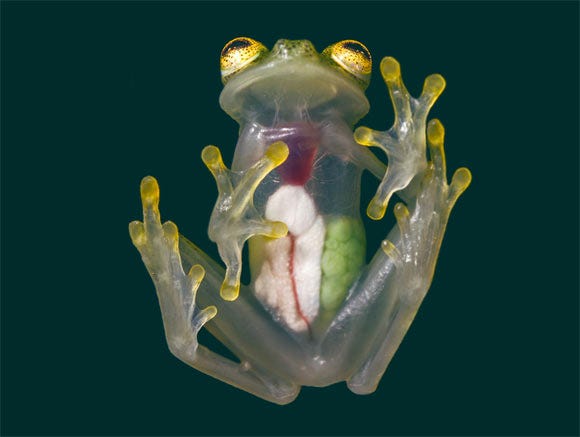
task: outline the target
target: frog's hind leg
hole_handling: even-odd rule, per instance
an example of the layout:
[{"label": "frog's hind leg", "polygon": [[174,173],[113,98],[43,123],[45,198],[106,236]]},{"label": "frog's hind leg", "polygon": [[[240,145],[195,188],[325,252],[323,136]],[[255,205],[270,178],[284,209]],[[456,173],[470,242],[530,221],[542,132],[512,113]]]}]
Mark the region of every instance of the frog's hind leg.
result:
[{"label": "frog's hind leg", "polygon": [[362,283],[363,288],[373,288],[373,291],[390,297],[387,313],[382,314],[383,319],[379,330],[375,331],[375,338],[370,357],[347,381],[349,388],[360,395],[373,392],[409,328],[431,283],[437,258],[449,216],[455,202],[471,181],[471,173],[465,168],[458,169],[453,176],[451,184],[447,185],[443,141],[444,129],[439,121],[434,120],[429,123],[427,135],[431,159],[424,175],[419,193],[415,199],[409,203],[411,211],[401,202],[395,206],[395,211],[398,227],[382,244],[383,254],[378,253],[368,269],[378,274],[370,276],[370,284]]},{"label": "frog's hind leg", "polygon": [[[197,306],[197,292],[207,271],[208,284],[220,284],[223,271],[204,254],[199,249],[188,246],[188,275],[183,269],[179,246],[186,244],[179,235],[176,226],[171,222],[161,224],[158,206],[159,198],[159,186],[153,177],[145,177],[141,184],[141,195],[143,206],[143,222],[134,221],[130,224],[129,229],[132,241],[139,251],[156,287],[162,314],[165,332],[169,348],[174,355],[192,367],[216,378],[274,403],[283,404],[293,401],[299,393],[300,386],[267,375],[244,362],[238,363],[225,358],[198,344],[197,337],[199,330],[217,314],[219,305],[209,305],[202,309]],[[250,307],[239,305],[239,313],[253,321]],[[207,289],[203,294],[210,294]]]}]

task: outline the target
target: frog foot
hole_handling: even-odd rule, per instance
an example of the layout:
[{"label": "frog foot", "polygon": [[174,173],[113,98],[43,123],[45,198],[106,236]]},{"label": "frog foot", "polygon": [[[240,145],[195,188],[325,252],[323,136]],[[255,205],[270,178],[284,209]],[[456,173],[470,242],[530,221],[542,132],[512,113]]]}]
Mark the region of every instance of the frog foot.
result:
[{"label": "frog foot", "polygon": [[404,189],[409,185],[415,176],[425,170],[427,165],[426,154],[425,133],[426,121],[429,111],[445,87],[445,79],[440,75],[436,74],[426,77],[420,98],[415,99],[409,94],[402,80],[399,63],[393,57],[386,57],[381,61],[380,70],[388,89],[393,104],[395,117],[393,126],[387,131],[376,131],[366,127],[360,127],[354,132],[355,139],[360,145],[378,147],[384,151],[388,158],[388,168],[376,192],[367,209],[367,214],[371,219],[378,220],[383,218],[389,201],[393,193]]},{"label": "frog foot", "polygon": [[195,303],[197,291],[205,273],[203,266],[193,264],[187,276],[183,270],[178,246],[179,236],[177,226],[169,220],[161,225],[159,209],[159,187],[155,178],[148,176],[142,180],[140,188],[143,210],[143,222],[137,221],[129,223],[129,232],[133,243],[140,253],[144,263],[155,284],[162,312],[165,330],[169,344],[171,350],[187,350],[194,354],[197,347],[197,334],[203,325],[217,314],[216,306],[210,306],[201,310],[196,307]]},{"label": "frog foot", "polygon": [[438,120],[431,120],[427,130],[427,137],[431,160],[423,177],[421,191],[414,203],[411,214],[403,203],[396,203],[394,210],[400,235],[398,245],[386,239],[382,244],[383,251],[393,260],[396,270],[396,274],[405,286],[400,288],[406,290],[401,300],[411,305],[419,303],[423,298],[432,279],[439,250],[450,213],[455,203],[471,182],[471,172],[466,168],[460,168],[454,173],[451,184],[447,183],[445,158],[443,145],[444,135],[444,128]]},{"label": "frog foot", "polygon": [[287,227],[283,222],[266,220],[258,212],[253,204],[253,196],[258,185],[271,171],[285,161],[289,153],[287,145],[279,141],[270,145],[261,159],[245,171],[235,174],[237,182],[234,187],[233,173],[224,165],[221,154],[218,148],[214,146],[206,146],[202,152],[202,160],[215,178],[218,190],[218,197],[211,216],[208,232],[210,239],[216,243],[221,257],[226,266],[225,277],[220,290],[220,295],[224,300],[233,301],[238,297],[240,286],[242,248],[246,240],[255,235],[261,235],[273,238],[279,238],[285,236],[288,231]]}]

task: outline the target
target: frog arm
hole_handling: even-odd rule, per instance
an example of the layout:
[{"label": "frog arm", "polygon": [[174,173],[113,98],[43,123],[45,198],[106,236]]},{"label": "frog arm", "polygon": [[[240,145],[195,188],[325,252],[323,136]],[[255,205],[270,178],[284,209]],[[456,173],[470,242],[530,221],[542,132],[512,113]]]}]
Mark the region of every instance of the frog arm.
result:
[{"label": "frog arm", "polygon": [[288,230],[283,222],[265,220],[257,211],[253,204],[253,196],[257,187],[270,171],[284,162],[288,156],[289,151],[286,144],[279,141],[270,145],[266,151],[265,155],[252,166],[242,172],[234,187],[233,174],[224,164],[219,149],[214,146],[207,146],[202,152],[202,159],[215,178],[218,190],[218,198],[213,210],[208,231],[209,238],[216,243],[221,257],[226,266],[226,273],[219,293],[223,299],[230,301],[237,299],[240,288],[241,264],[242,249],[246,240],[256,235],[261,235],[273,238],[277,238],[285,236]]},{"label": "frog arm", "polygon": [[367,214],[371,219],[378,220],[384,217],[389,200],[395,191],[399,191],[402,198],[406,200],[416,194],[416,184],[411,184],[412,179],[426,169],[426,153],[425,134],[426,122],[429,111],[445,87],[445,81],[442,76],[435,74],[427,77],[420,97],[416,99],[410,96],[401,78],[400,64],[393,58],[387,57],[381,61],[380,67],[381,73],[387,85],[394,109],[395,118],[393,126],[387,131],[382,132],[373,130],[367,127],[360,127],[355,130],[355,139],[360,145],[378,147],[384,151],[388,158],[388,166],[375,195],[369,204],[367,210]]},{"label": "frog arm", "polygon": [[[298,395],[299,387],[294,384],[270,377],[244,362],[236,363],[217,354],[198,344],[197,337],[199,330],[213,318],[218,311],[215,305],[209,305],[200,310],[197,303],[197,292],[207,271],[207,277],[204,282],[219,284],[223,275],[210,259],[200,251],[188,250],[189,273],[185,274],[180,254],[180,246],[184,244],[183,237],[179,236],[176,225],[171,222],[161,224],[158,206],[159,200],[159,189],[156,179],[147,176],[141,183],[141,195],[143,206],[143,222],[135,221],[129,224],[130,237],[139,251],[155,285],[161,309],[166,338],[170,351],[182,361],[200,371],[269,401],[281,404],[291,402]],[[241,316],[251,320],[255,316],[247,306],[237,310]],[[204,290],[204,294],[210,294],[210,290]]]},{"label": "frog arm", "polygon": [[365,394],[373,392],[410,326],[431,283],[438,255],[450,213],[456,201],[471,182],[471,173],[465,168],[460,168],[454,174],[451,184],[447,184],[445,159],[443,145],[444,130],[439,120],[433,120],[429,123],[427,134],[431,160],[428,164],[420,185],[420,190],[416,198],[410,203],[411,211],[401,202],[396,205],[394,211],[397,222],[398,232],[393,233],[392,240],[386,240],[382,242],[383,255],[379,254],[373,261],[374,265],[369,266],[371,270],[389,272],[379,281],[384,281],[382,292],[393,297],[388,313],[383,315],[384,319],[383,329],[377,332],[370,357],[347,381],[349,387],[354,393]]}]

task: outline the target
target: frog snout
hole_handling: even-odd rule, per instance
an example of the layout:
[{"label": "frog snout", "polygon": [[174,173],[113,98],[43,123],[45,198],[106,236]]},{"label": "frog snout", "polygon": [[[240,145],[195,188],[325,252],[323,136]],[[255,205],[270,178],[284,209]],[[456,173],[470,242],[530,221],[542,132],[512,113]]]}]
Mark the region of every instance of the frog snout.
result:
[{"label": "frog snout", "polygon": [[285,58],[289,58],[301,56],[304,57],[317,57],[317,52],[312,43],[306,40],[297,40],[279,39],[272,49],[271,54],[276,57]]}]

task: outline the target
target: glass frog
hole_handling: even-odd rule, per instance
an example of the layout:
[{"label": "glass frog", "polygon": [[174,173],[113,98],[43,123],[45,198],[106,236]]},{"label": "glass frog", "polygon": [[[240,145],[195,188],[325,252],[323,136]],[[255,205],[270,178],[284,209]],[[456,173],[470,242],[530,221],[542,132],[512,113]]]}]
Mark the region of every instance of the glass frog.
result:
[{"label": "glass frog", "polygon": [[[420,97],[412,98],[403,83],[398,62],[389,56],[381,60],[380,69],[395,109],[394,126],[383,132],[364,127],[352,128],[370,109],[364,91],[370,80],[372,61],[367,47],[354,40],[339,41],[319,53],[309,41],[279,40],[271,50],[253,39],[244,37],[231,40],[222,50],[220,63],[223,86],[219,105],[241,126],[230,170],[225,166],[218,147],[206,146],[201,156],[217,182],[218,198],[209,223],[209,236],[217,245],[225,270],[180,234],[173,222],[160,223],[158,181],[148,175],[140,184],[144,220],[130,223],[130,234],[156,286],[169,348],[176,357],[198,370],[269,401],[284,404],[294,401],[303,385],[322,387],[345,380],[349,389],[358,394],[372,394],[405,335],[431,283],[438,254],[451,209],[472,178],[467,168],[458,169],[448,185],[443,147],[444,128],[438,120],[427,121],[428,112],[446,85],[439,74],[427,77]],[[403,201],[393,206],[397,226],[386,235],[373,258],[367,264],[365,234],[359,210],[361,174],[366,169],[381,182],[366,211],[370,219],[381,220],[394,193]],[[240,360],[230,360],[198,344],[197,334],[203,326]],[[242,249],[248,240],[251,284],[241,285]],[[387,167],[366,146],[378,147],[387,155]]]}]

